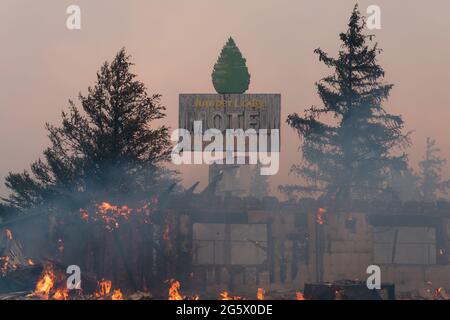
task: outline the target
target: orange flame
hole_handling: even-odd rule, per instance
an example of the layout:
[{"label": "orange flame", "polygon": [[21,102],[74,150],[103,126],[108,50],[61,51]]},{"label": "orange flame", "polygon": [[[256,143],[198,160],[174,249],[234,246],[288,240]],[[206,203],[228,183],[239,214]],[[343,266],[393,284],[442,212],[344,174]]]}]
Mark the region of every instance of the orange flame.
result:
[{"label": "orange flame", "polygon": [[435,290],[435,297],[437,297],[441,296],[444,291],[445,290],[441,287]]},{"label": "orange flame", "polygon": [[46,265],[41,276],[36,285],[35,291],[34,294],[39,297],[43,299],[48,300],[50,292],[52,289],[54,285],[55,281],[55,276],[53,272],[52,268],[50,265]]},{"label": "orange flame", "polygon": [[118,290],[114,290],[114,292],[112,296],[111,295],[111,300],[124,300],[123,296],[120,290],[121,289],[116,289]]},{"label": "orange flame", "polygon": [[439,287],[433,291],[430,289],[426,290],[431,294],[431,299],[436,300],[449,300],[450,298],[450,296],[443,287]]},{"label": "orange flame", "polygon": [[31,266],[36,264],[34,262],[32,259],[27,259],[26,261],[27,265]]},{"label": "orange flame", "polygon": [[69,294],[67,288],[62,288],[64,289],[59,288],[55,293],[52,298],[54,300],[67,300],[69,296]]},{"label": "orange flame", "polygon": [[220,293],[220,300],[242,300],[242,297],[238,296],[230,296],[228,292],[227,291],[223,291],[225,292]]},{"label": "orange flame", "polygon": [[148,220],[145,220],[145,217],[149,217],[153,211],[149,204],[146,204],[141,208],[134,210],[127,206],[119,206],[113,205],[107,202],[103,202],[96,206],[96,211],[94,215],[90,215],[85,209],[80,209],[80,218],[85,221],[100,222],[105,225],[105,227],[108,231],[112,231],[118,229],[120,225],[119,221],[128,220],[133,213],[145,215],[144,218],[144,223],[148,223]]},{"label": "orange flame", "polygon": [[169,300],[185,300],[185,298],[180,292],[180,288],[181,286],[179,281],[172,279],[168,282],[170,283],[169,294]]},{"label": "orange flame", "polygon": [[258,288],[257,295],[257,300],[264,300],[265,294],[265,290],[262,288]]},{"label": "orange flame", "polygon": [[97,298],[101,298],[107,296],[111,291],[112,286],[112,282],[109,280],[102,279],[98,284],[98,290],[95,294],[95,295]]},{"label": "orange flame", "polygon": [[325,215],[327,211],[325,208],[319,208],[316,215],[316,222],[320,225],[324,225],[326,222]]},{"label": "orange flame", "polygon": [[300,292],[296,292],[296,295],[295,300],[305,300],[304,294]]},{"label": "orange flame", "polygon": [[220,300],[233,300],[233,298],[228,295],[230,294],[226,291],[225,291],[221,293],[220,294]]},{"label": "orange flame", "polygon": [[96,298],[101,299],[109,298],[112,300],[124,300],[123,294],[122,293],[120,289],[116,289],[112,292],[112,281],[104,279],[102,279],[102,280],[98,282],[98,288],[96,292],[95,293]]}]

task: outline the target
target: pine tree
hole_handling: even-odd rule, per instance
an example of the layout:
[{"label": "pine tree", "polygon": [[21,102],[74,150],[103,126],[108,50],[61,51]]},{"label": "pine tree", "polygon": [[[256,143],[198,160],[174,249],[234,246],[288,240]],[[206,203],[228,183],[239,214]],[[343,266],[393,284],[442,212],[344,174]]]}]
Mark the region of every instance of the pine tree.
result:
[{"label": "pine tree", "polygon": [[[383,83],[384,71],[377,61],[377,56],[381,51],[376,43],[372,44],[373,36],[363,34],[365,22],[356,5],[350,18],[347,32],[339,34],[342,45],[337,58],[330,57],[322,49],[315,49],[320,61],[334,70],[333,74],[322,79],[316,85],[318,93],[323,103],[322,107],[311,106],[302,117],[295,113],[288,116],[287,123],[295,129],[303,140],[301,149],[304,161],[302,165],[295,166],[291,169],[307,181],[307,186],[296,186],[300,192],[317,192],[328,198],[345,201],[353,199],[367,199],[375,197],[385,188],[386,178],[390,169],[406,168],[406,154],[392,155],[394,149],[400,150],[410,144],[408,134],[402,134],[403,122],[401,116],[388,114],[381,105],[388,97],[393,85]],[[319,121],[321,116],[335,119],[328,123]]]},{"label": "pine tree", "polygon": [[250,76],[246,64],[246,60],[242,55],[239,49],[232,38],[230,37],[222,50],[217,62],[216,63],[212,75],[213,84],[217,92],[221,94],[241,94],[248,90],[250,82]]},{"label": "pine tree", "polygon": [[389,196],[394,197],[398,200],[403,201],[412,201],[416,200],[420,197],[419,195],[418,184],[419,178],[412,168],[408,167],[403,170],[391,170],[389,179],[388,184],[388,191],[391,191],[391,194],[386,194]]},{"label": "pine tree", "polygon": [[442,167],[446,164],[446,160],[441,158],[437,154],[441,151],[436,145],[436,140],[427,137],[426,144],[426,151],[424,160],[419,163],[420,171],[421,169],[420,185],[419,187],[422,198],[426,201],[436,201],[439,193],[447,195],[450,188],[450,180],[442,181]]},{"label": "pine tree", "polygon": [[6,221],[14,217],[18,214],[18,211],[14,208],[4,203],[0,203],[0,230],[1,228],[1,224]]},{"label": "pine tree", "polygon": [[51,146],[44,151],[44,158],[32,163],[31,172],[10,173],[6,179],[6,185],[12,192],[6,202],[21,209],[33,207],[46,203],[57,201],[62,202],[77,199],[103,201],[107,197],[112,200],[148,197],[170,178],[170,174],[160,165],[169,158],[171,145],[167,127],[152,128],[152,122],[163,118],[165,108],[160,103],[161,96],[157,94],[149,96],[143,83],[139,82],[131,71],[130,58],[123,48],[116,56],[112,63],[105,62],[97,74],[97,81],[94,87],[89,87],[87,95],[79,95],[80,108],[69,100],[69,111],[62,111],[62,125],[58,127],[46,124]]}]

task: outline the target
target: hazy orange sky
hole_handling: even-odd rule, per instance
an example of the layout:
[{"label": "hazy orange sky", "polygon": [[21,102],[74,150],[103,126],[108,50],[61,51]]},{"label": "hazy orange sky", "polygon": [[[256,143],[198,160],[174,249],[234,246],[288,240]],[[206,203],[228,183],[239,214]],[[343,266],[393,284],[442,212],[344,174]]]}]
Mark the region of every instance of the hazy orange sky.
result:
[{"label": "hazy orange sky", "polygon": [[[313,84],[328,73],[312,52],[317,46],[335,55],[339,47],[338,33],[345,30],[355,0],[132,0],[38,0],[0,0],[0,151],[0,180],[10,171],[21,171],[40,156],[48,142],[44,128],[44,122],[59,123],[61,110],[66,109],[68,98],[76,99],[79,91],[86,92],[87,86],[94,84],[96,72],[105,60],[111,60],[121,47],[126,47],[136,65],[134,70],[152,93],[161,93],[167,109],[167,124],[175,129],[178,119],[178,93],[214,93],[210,72],[227,37],[233,36],[245,57],[252,77],[249,93],[282,93],[282,120],[291,112],[301,112],[312,104],[320,104]],[[373,32],[384,52],[379,59],[386,72],[386,81],[395,84],[390,100],[385,106],[389,113],[403,114],[407,131],[413,130],[413,146],[408,150],[411,164],[415,169],[422,156],[427,135],[436,138],[444,156],[450,159],[450,40],[450,0],[420,1],[372,0],[358,2],[363,13],[370,4],[380,5],[382,12],[382,29]],[[283,123],[281,166],[279,174],[270,179],[273,191],[279,184],[296,181],[288,176],[290,166],[299,160],[298,148],[299,141],[294,132]],[[74,3],[81,7],[82,30],[70,32],[66,27],[66,7]],[[201,177],[204,186],[207,174],[206,166],[187,166],[182,169],[184,182],[187,186]],[[7,192],[1,183],[0,195]],[[446,176],[450,175],[448,165],[445,171]]]}]

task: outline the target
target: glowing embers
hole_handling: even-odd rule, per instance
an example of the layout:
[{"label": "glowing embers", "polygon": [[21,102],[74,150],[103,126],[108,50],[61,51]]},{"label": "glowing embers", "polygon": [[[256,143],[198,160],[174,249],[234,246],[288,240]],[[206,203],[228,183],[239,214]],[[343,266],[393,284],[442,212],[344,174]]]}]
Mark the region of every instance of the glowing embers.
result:
[{"label": "glowing embers", "polygon": [[120,206],[111,204],[107,202],[103,202],[99,204],[94,205],[95,210],[94,214],[90,214],[87,209],[80,209],[80,218],[84,221],[92,223],[102,224],[108,231],[113,231],[119,228],[121,224],[128,221],[133,217],[138,218],[141,223],[147,224],[151,223],[151,215],[155,210],[156,204],[158,203],[157,198],[153,198],[149,203],[145,203],[142,207],[135,209],[131,208],[127,205]]},{"label": "glowing embers", "polygon": [[13,266],[10,261],[10,257],[8,256],[1,256],[0,259],[0,269],[1,275],[5,275],[7,273],[11,266]]},{"label": "glowing embers", "polygon": [[[10,271],[17,269],[18,265],[16,264],[14,260],[14,256],[13,256],[9,254],[5,251],[6,255],[4,256],[0,256],[0,276],[3,275],[3,276]],[[6,245],[9,245],[14,239],[12,232],[10,229],[5,229],[4,234],[6,240],[8,244]],[[0,249],[0,251],[2,251],[3,252],[4,251]]]},{"label": "glowing embers", "polygon": [[327,211],[325,208],[319,208],[316,214],[316,220],[317,224],[322,225],[326,224],[326,217],[325,215]]}]

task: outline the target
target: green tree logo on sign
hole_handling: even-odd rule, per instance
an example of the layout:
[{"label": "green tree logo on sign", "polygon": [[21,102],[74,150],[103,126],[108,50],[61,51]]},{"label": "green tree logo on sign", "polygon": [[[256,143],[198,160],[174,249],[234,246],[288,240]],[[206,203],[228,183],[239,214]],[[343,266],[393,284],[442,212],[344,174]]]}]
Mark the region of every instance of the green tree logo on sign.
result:
[{"label": "green tree logo on sign", "polygon": [[230,37],[222,50],[217,62],[216,63],[212,75],[212,79],[215,90],[220,94],[241,94],[248,90],[250,82],[250,75],[246,64],[246,60],[242,55],[239,49],[232,38]]}]

